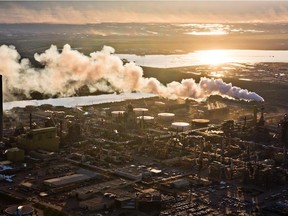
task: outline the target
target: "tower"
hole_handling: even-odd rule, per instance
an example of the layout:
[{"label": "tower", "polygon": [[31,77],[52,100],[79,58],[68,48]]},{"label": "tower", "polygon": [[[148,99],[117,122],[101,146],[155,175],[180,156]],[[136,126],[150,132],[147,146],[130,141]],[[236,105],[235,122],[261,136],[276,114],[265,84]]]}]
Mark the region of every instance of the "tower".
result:
[{"label": "tower", "polygon": [[257,117],[258,109],[256,105],[254,107],[254,113],[253,122],[255,126],[257,123]]},{"label": "tower", "polygon": [[261,109],[261,116],[258,123],[258,126],[264,126],[265,125],[264,112],[264,106],[262,106]]}]

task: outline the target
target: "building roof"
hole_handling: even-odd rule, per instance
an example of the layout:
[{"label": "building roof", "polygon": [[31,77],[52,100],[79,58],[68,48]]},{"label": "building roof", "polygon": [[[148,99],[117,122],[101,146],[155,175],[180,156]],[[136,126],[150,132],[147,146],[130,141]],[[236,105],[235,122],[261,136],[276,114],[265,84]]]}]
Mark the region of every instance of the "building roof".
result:
[{"label": "building roof", "polygon": [[84,205],[88,207],[94,207],[98,205],[108,204],[113,203],[113,200],[106,197],[101,196],[97,196],[90,199],[86,200],[80,202],[80,205]]},{"label": "building roof", "polygon": [[119,179],[115,179],[110,181],[97,184],[91,185],[84,187],[79,188],[72,191],[72,194],[85,194],[89,192],[96,193],[103,190],[118,188],[119,187],[130,184],[131,182],[127,180]]},{"label": "building roof", "polygon": [[44,181],[44,184],[46,184],[52,187],[58,187],[63,186],[69,184],[71,184],[83,181],[88,180],[91,178],[90,176],[82,174],[72,174],[74,175],[70,175],[57,178],[49,179]]},{"label": "building roof", "polygon": [[48,127],[44,128],[34,129],[30,131],[31,133],[36,134],[40,133],[55,132],[56,131],[56,127]]},{"label": "building roof", "polygon": [[20,185],[24,187],[31,188],[34,186],[33,183],[29,182],[22,182]]},{"label": "building roof", "polygon": [[93,178],[97,176],[98,174],[93,171],[88,170],[80,168],[80,169],[77,170],[78,175],[79,174],[81,174],[91,177],[89,178]]},{"label": "building roof", "polygon": [[133,165],[129,165],[131,166],[128,166],[117,169],[114,170],[114,173],[122,177],[123,177],[134,180],[138,180],[142,179],[143,174],[149,173],[149,171],[145,168],[147,167]]},{"label": "building roof", "polygon": [[24,150],[17,148],[19,147],[16,147],[8,149],[4,152],[15,152],[22,151]]},{"label": "building roof", "polygon": [[123,189],[124,188],[108,188],[110,189],[106,189],[104,194],[105,196],[105,193],[112,194],[116,196],[118,200],[122,200],[121,199],[125,200],[137,197],[135,195],[135,193],[131,192],[128,191]]}]

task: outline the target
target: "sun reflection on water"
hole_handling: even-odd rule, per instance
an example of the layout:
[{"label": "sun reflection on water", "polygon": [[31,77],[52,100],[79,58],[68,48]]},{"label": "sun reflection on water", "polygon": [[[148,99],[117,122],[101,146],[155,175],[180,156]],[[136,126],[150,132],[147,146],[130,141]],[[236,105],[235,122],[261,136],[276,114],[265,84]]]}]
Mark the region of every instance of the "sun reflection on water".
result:
[{"label": "sun reflection on water", "polygon": [[200,31],[202,32],[195,31],[186,33],[184,34],[193,35],[197,35],[201,36],[202,34],[202,36],[207,35],[225,35],[229,33],[223,30],[216,30],[214,31]]},{"label": "sun reflection on water", "polygon": [[218,65],[230,62],[233,62],[233,59],[230,55],[229,57],[228,51],[224,50],[208,50],[204,51],[198,51],[199,57],[200,64],[201,63],[207,65]]}]

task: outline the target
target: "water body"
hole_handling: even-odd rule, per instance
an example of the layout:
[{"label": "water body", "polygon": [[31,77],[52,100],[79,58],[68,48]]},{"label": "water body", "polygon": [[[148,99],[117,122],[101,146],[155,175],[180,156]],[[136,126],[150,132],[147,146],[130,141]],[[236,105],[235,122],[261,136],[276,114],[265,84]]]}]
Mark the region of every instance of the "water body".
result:
[{"label": "water body", "polygon": [[123,93],[121,94],[109,94],[93,96],[74,97],[64,98],[60,98],[41,100],[27,100],[19,101],[5,102],[3,106],[4,111],[5,110],[9,110],[15,107],[19,107],[23,108],[27,106],[40,106],[45,104],[49,104],[55,106],[75,107],[76,106],[85,106],[99,104],[117,102],[119,102],[127,100],[133,100],[137,99],[155,97],[155,95],[153,94],[141,93]]},{"label": "water body", "polygon": [[126,59],[129,61],[133,61],[137,64],[142,66],[160,68],[167,68],[180,67],[202,65],[214,65],[226,63],[259,63],[263,62],[268,63],[288,63],[288,50],[200,50],[202,51],[197,51],[186,54],[164,55],[145,55],[143,56],[131,54],[117,54],[122,59]]}]

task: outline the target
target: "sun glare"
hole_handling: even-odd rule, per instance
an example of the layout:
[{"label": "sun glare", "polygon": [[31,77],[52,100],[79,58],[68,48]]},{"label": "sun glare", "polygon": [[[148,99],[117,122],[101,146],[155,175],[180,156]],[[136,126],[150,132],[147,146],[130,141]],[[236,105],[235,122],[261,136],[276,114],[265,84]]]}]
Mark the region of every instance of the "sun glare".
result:
[{"label": "sun glare", "polygon": [[201,51],[197,52],[201,55],[199,55],[199,60],[202,64],[213,65],[217,65],[233,61],[233,58],[229,56],[227,51],[223,50],[209,50],[205,51]]},{"label": "sun glare", "polygon": [[208,31],[210,32],[206,31],[204,31],[200,32],[202,31],[199,32],[195,31],[186,33],[184,34],[193,35],[197,35],[199,36],[204,35],[202,36],[207,35],[205,36],[210,35],[224,35],[228,34],[228,32],[221,30],[216,30],[214,31]]}]

